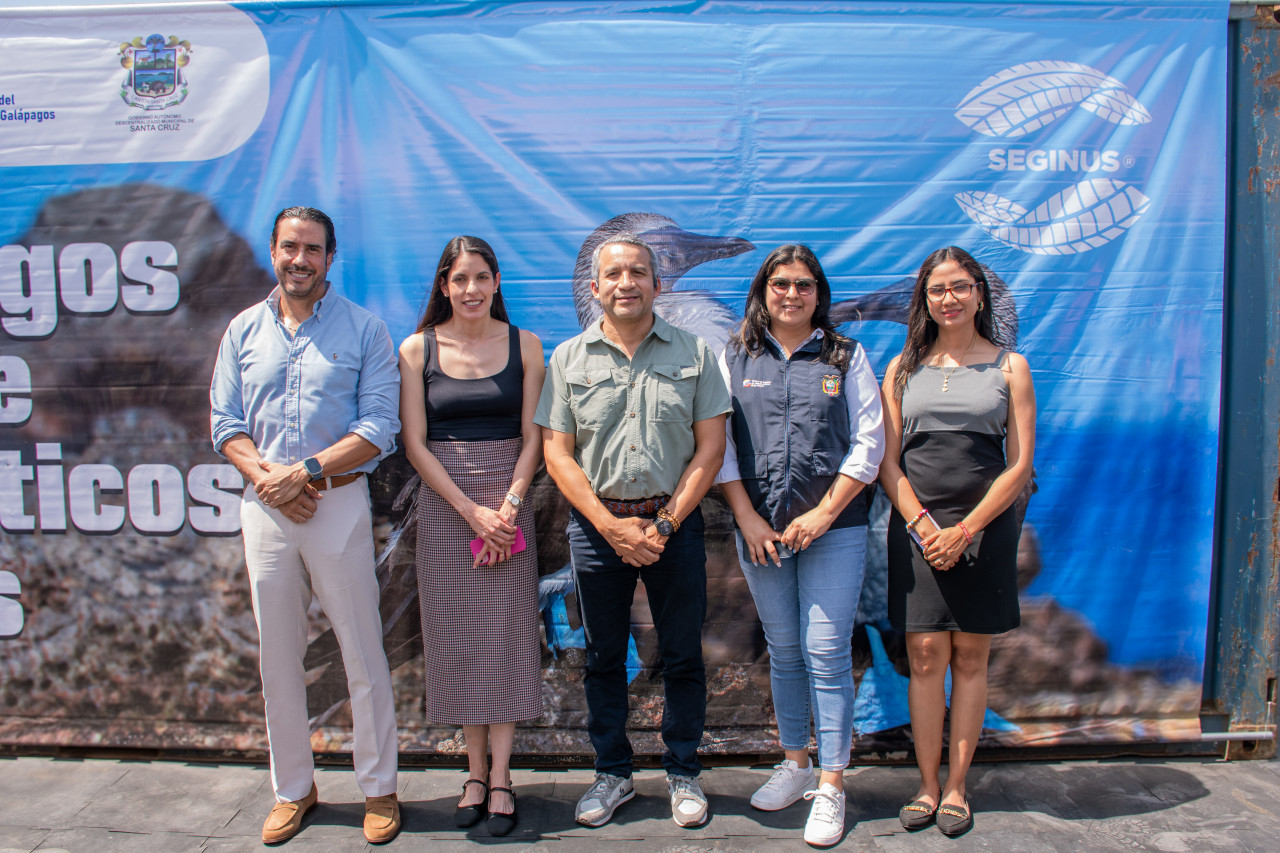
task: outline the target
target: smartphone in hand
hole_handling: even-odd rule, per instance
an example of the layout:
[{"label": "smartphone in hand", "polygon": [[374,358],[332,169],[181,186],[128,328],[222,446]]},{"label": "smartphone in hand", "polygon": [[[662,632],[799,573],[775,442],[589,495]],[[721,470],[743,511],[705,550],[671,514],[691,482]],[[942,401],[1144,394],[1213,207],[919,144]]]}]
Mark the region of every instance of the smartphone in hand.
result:
[{"label": "smartphone in hand", "polygon": [[[514,555],[521,552],[525,549],[527,544],[521,529],[518,526],[515,538],[510,554]],[[484,541],[482,537],[477,537],[470,542],[470,548],[474,558],[479,555],[484,546]],[[489,562],[487,560],[480,565],[485,565]]]}]

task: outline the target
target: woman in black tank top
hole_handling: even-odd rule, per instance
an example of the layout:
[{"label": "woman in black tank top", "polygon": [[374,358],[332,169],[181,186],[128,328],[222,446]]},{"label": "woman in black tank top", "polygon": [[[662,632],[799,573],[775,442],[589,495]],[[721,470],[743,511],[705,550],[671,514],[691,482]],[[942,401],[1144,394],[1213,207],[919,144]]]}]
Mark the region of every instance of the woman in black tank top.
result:
[{"label": "woman in black tank top", "polygon": [[[900,823],[912,830],[934,821],[946,835],[960,835],[973,825],[964,779],[980,737],[986,708],[988,654],[992,635],[1015,628],[1019,619],[1016,579],[1017,524],[1012,504],[1031,476],[1035,434],[1035,398],[1027,360],[994,344],[990,294],[982,267],[965,250],[952,246],[931,253],[919,271],[908,314],[908,336],[901,355],[890,362],[883,385],[886,421],[886,451],[879,479],[893,507],[888,534],[890,620],[905,633],[910,671],[910,716],[921,782],[915,797],[900,810]],[[948,667],[952,676],[948,777],[942,786],[939,775],[947,703],[944,684]]]},{"label": "woman in black tank top", "polygon": [[400,347],[402,437],[408,457],[423,480],[418,496],[416,559],[424,652],[426,711],[431,723],[463,726],[470,771],[456,815],[457,826],[468,827],[486,817],[490,834],[505,835],[516,825],[516,811],[508,767],[516,723],[542,714],[541,657],[537,602],[537,561],[532,506],[524,499],[541,457],[540,430],[531,422],[545,373],[541,344],[535,336],[508,323],[500,292],[500,273],[491,247],[477,237],[456,237],[444,248],[420,326]]}]

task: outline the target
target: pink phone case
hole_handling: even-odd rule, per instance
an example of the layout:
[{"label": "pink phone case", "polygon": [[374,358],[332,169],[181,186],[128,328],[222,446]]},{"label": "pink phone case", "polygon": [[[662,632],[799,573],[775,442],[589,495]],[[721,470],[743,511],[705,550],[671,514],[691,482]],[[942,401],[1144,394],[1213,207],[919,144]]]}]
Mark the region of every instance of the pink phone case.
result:
[{"label": "pink phone case", "polygon": [[[511,550],[512,555],[522,552],[526,547],[526,542],[521,529],[517,528],[515,540]],[[479,555],[484,546],[484,541],[480,536],[470,542],[470,548],[474,558]]]}]

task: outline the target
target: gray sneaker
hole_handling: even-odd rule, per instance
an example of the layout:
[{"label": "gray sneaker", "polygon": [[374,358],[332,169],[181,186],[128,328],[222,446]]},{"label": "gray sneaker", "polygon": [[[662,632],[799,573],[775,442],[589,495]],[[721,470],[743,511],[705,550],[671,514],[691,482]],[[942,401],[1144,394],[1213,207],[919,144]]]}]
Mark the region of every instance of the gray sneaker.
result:
[{"label": "gray sneaker", "polygon": [[783,809],[801,799],[806,792],[817,786],[817,778],[812,763],[802,769],[794,760],[784,760],[774,768],[775,772],[765,784],[760,787],[750,799],[750,805],[758,810],[773,811]]},{"label": "gray sneaker", "polygon": [[626,778],[598,772],[594,783],[583,795],[577,803],[575,819],[578,823],[592,827],[602,826],[610,820],[618,806],[634,797],[635,792],[631,778]]},{"label": "gray sneaker", "polygon": [[708,816],[708,803],[696,777],[683,776],[671,774],[667,776],[668,789],[670,794],[673,820],[682,827],[696,827],[706,823]]}]

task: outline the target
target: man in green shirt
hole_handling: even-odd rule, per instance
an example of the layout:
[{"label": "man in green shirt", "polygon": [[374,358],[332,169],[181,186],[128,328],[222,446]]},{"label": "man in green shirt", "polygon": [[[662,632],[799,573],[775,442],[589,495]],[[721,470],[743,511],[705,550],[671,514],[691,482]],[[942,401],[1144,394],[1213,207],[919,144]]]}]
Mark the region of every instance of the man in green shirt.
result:
[{"label": "man in green shirt", "polygon": [[633,797],[632,749],[625,730],[628,700],[625,668],[631,604],[637,579],[643,580],[658,637],[664,678],[663,755],[674,820],[682,826],[699,826],[707,820],[707,803],[696,778],[702,768],[696,753],[705,722],[706,694],[701,637],[706,608],[705,556],[700,502],[720,468],[725,442],[724,422],[731,403],[713,354],[705,342],[654,315],[653,304],[661,289],[654,250],[635,236],[619,235],[596,247],[590,287],[604,314],[599,322],[555,349],[534,420],[542,426],[547,470],[573,506],[568,532],[574,576],[585,631],[587,657],[584,684],[589,714],[588,730],[596,755],[596,781],[577,803],[576,821],[592,827],[607,824],[617,806]]}]

